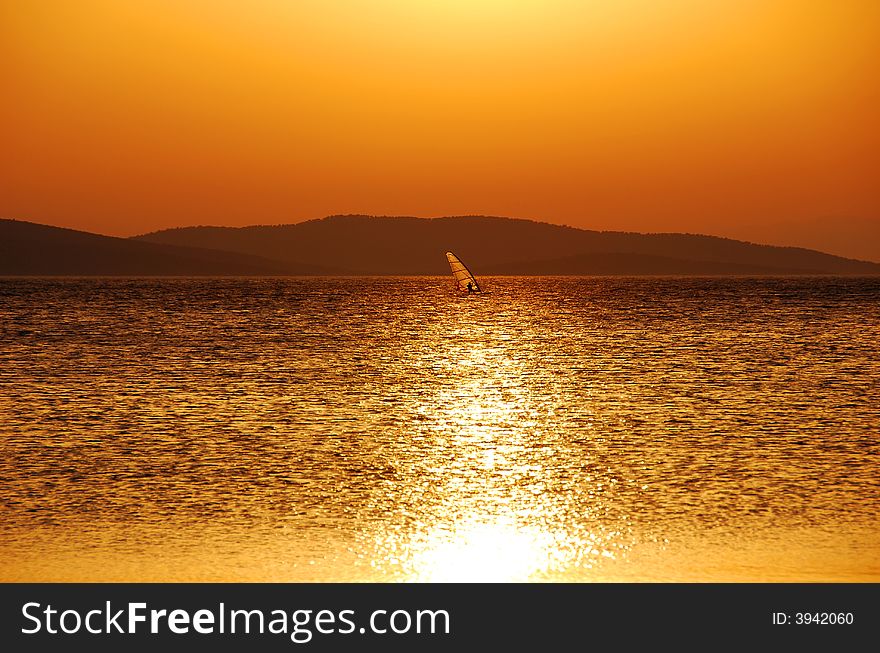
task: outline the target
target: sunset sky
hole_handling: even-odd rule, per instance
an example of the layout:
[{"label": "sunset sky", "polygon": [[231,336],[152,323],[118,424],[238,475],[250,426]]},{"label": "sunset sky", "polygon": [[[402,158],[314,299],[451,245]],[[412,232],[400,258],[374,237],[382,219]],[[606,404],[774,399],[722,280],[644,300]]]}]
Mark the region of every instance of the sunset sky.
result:
[{"label": "sunset sky", "polygon": [[880,262],[880,2],[873,0],[252,0],[45,0],[0,1],[0,216],[118,235],[131,235],[172,226],[288,223],[339,213],[425,216],[485,214],[521,217],[588,228],[709,233],[762,242],[802,245]]}]

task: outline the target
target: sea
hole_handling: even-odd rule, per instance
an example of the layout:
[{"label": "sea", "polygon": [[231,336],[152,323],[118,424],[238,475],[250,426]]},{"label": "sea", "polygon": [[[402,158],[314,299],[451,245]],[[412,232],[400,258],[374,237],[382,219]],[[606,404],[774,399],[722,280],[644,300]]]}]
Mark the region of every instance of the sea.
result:
[{"label": "sea", "polygon": [[447,277],[221,278],[3,278],[0,286],[0,581],[522,582],[880,582],[880,278],[817,277],[498,277],[481,278],[484,294],[461,295]]}]

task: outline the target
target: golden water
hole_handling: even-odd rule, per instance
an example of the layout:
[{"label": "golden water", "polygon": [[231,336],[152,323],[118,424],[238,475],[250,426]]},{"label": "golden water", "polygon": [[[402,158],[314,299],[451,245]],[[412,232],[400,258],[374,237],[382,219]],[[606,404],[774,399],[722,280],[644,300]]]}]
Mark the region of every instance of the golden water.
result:
[{"label": "golden water", "polygon": [[498,277],[483,280],[490,294],[459,297],[445,278],[0,280],[0,580],[7,581],[520,581],[880,581],[880,355],[880,279],[635,279]]}]

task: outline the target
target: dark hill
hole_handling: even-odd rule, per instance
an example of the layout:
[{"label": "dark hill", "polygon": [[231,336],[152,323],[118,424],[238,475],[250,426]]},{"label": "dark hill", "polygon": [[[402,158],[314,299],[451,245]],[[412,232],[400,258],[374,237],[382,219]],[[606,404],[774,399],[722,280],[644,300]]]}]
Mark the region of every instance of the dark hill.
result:
[{"label": "dark hill", "polygon": [[316,274],[325,270],[312,266],[299,266],[271,261],[253,255],[103,236],[79,231],[14,220],[0,219],[0,275],[165,275],[169,276],[224,275]]},{"label": "dark hill", "polygon": [[476,274],[804,274],[880,275],[880,264],[852,260],[801,248],[767,246],[711,236],[684,234],[650,234],[590,231],[526,220],[477,216],[435,218],[347,216],[333,216],[296,224],[234,228],[212,227],[192,227],[167,230],[136,237],[139,241],[237,252],[282,262],[323,266],[356,274],[447,274],[448,270],[443,252],[452,249],[464,259]]},{"label": "dark hill", "polygon": [[[544,275],[616,275],[627,276],[650,275],[690,276],[743,275],[770,275],[779,274],[779,269],[767,266],[709,261],[695,261],[648,254],[626,253],[601,253],[585,254],[550,260],[519,262],[485,270],[485,274]],[[788,274],[816,274],[811,270],[790,270]]]}]

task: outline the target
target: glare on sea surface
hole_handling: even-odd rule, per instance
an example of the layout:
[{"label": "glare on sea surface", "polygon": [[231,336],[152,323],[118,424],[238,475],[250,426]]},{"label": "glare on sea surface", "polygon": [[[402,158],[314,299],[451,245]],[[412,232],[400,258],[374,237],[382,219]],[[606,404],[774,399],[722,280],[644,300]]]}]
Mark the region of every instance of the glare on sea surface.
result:
[{"label": "glare on sea surface", "polygon": [[532,527],[518,529],[515,525],[494,521],[466,524],[451,531],[438,530],[429,534],[425,541],[418,544],[412,555],[413,580],[428,582],[510,582],[525,581],[535,574],[547,571],[554,561],[555,554],[553,537],[549,533]]},{"label": "glare on sea surface", "polygon": [[483,313],[470,322],[465,346],[440,334],[430,342],[433,383],[425,385],[433,391],[420,394],[410,410],[419,416],[416,427],[419,441],[430,443],[414,456],[408,451],[395,464],[401,475],[411,479],[411,485],[399,491],[398,504],[408,504],[408,514],[416,518],[403,526],[400,521],[379,529],[373,566],[394,578],[422,582],[519,582],[556,577],[573,568],[591,569],[598,559],[613,558],[619,550],[614,541],[620,535],[593,531],[589,516],[583,509],[576,517],[562,490],[581,480],[561,473],[552,444],[562,437],[541,426],[556,408],[555,401],[535,402],[533,386],[537,382],[552,384],[552,377],[536,372],[533,359],[541,354],[525,344],[518,352],[504,345],[513,336]]}]

